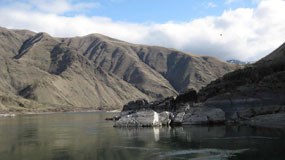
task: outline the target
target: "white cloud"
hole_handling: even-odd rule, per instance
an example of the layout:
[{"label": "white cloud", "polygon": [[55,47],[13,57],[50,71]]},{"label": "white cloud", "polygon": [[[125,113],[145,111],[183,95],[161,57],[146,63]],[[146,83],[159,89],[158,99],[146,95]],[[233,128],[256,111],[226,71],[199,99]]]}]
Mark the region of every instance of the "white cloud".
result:
[{"label": "white cloud", "polygon": [[[88,17],[83,15],[79,15],[72,17],[67,17],[54,13],[61,13],[71,9],[56,10],[52,12],[47,12],[43,9],[34,11],[30,11],[26,9],[17,9],[9,7],[0,7],[0,26],[11,28],[20,28],[29,29],[38,32],[44,31],[54,36],[61,37],[81,36],[92,33],[100,33],[112,37],[134,43],[139,43],[153,45],[160,45],[171,48],[176,48],[187,52],[191,52],[197,54],[209,55],[225,59],[235,58],[243,60],[256,60],[264,56],[284,42],[285,28],[285,1],[281,0],[263,0],[254,8],[241,8],[233,10],[228,10],[219,16],[210,16],[183,23],[170,22],[158,24],[152,23],[143,24],[115,21],[109,18],[103,17]],[[29,6],[25,6],[24,8],[29,8]]]},{"label": "white cloud", "polygon": [[229,4],[228,5],[233,3],[240,2],[247,2],[248,4],[248,1],[249,1],[254,4],[256,4],[260,2],[261,1],[263,0],[226,0],[225,0],[225,4]]},{"label": "white cloud", "polygon": [[18,1],[8,0],[2,0],[4,1],[3,4],[5,4],[5,1],[6,1],[7,7],[11,9],[27,11],[32,10],[39,12],[44,13],[61,14],[69,12],[75,12],[83,10],[88,9],[96,8],[100,6],[100,3],[96,2],[72,2],[72,0],[26,0]]}]

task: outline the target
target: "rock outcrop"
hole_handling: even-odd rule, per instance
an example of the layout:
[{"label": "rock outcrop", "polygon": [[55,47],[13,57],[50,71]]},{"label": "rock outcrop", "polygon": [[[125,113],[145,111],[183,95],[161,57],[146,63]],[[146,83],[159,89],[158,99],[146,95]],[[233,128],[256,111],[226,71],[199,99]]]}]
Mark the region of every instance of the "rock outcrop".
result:
[{"label": "rock outcrop", "polygon": [[190,108],[190,110],[185,114],[183,118],[182,125],[195,125],[212,124],[221,124],[225,122],[226,120],[224,111],[218,108],[212,108],[200,107],[196,107],[194,108]]},{"label": "rock outcrop", "polygon": [[284,129],[285,127],[285,113],[283,112],[284,113],[270,114],[262,115],[254,117],[249,120],[244,122],[245,123],[254,126],[270,128],[277,128]]},{"label": "rock outcrop", "polygon": [[[165,110],[172,112],[174,116],[171,119],[171,124],[176,125],[200,125],[209,124],[238,123],[262,126],[273,126],[284,127],[285,121],[284,117],[285,109],[285,43],[269,55],[254,64],[249,65],[242,69],[237,70],[227,74],[204,87],[197,94],[194,89],[179,95],[169,103],[165,100],[158,103],[154,102],[151,104],[162,104],[162,106],[157,105],[151,107],[155,110],[156,106],[157,106],[161,109],[165,108]],[[149,108],[145,105],[144,110]],[[170,108],[167,104],[170,104]]]},{"label": "rock outcrop", "polygon": [[139,111],[122,117],[117,121],[115,123],[114,127],[151,127],[160,126],[162,125],[162,121],[166,121],[168,120],[158,118],[160,117],[158,113],[154,111],[150,110],[146,110],[148,111]]},{"label": "rock outcrop", "polygon": [[[182,103],[181,98],[177,97],[176,99],[172,98],[167,98],[160,101],[156,101],[149,103],[145,100],[139,100],[130,102],[124,106],[122,112],[110,119],[115,120],[115,127],[152,127],[164,125],[166,126],[171,125],[196,125],[217,124],[221,124],[225,123],[226,119],[225,117],[225,113],[222,109],[218,108],[212,108],[202,107],[194,103],[195,99],[189,98],[193,100],[186,103]],[[189,93],[187,92],[180,96],[184,98],[192,93],[192,90],[190,90]],[[178,101],[180,103],[174,103]],[[157,119],[157,121],[154,120]]]}]

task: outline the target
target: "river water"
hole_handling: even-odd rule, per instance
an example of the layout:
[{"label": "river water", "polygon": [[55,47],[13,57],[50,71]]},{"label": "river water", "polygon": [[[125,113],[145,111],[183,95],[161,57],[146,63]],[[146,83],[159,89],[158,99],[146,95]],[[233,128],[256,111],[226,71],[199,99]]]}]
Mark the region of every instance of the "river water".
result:
[{"label": "river water", "polygon": [[0,160],[160,160],[185,160],[183,159],[206,160],[250,160],[254,159],[259,160],[285,160],[285,133],[281,130],[273,130],[243,126],[193,126],[170,128],[165,127],[159,128],[113,128],[113,122],[103,120],[107,117],[111,117],[113,113],[98,112],[94,113],[62,113],[39,115],[22,115],[12,118],[0,118]]}]

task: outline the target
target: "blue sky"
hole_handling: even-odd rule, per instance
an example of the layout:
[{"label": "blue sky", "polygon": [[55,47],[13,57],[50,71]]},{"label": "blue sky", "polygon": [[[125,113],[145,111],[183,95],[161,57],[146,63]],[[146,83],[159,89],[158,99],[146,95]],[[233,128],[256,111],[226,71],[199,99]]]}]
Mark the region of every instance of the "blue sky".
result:
[{"label": "blue sky", "polygon": [[0,0],[0,26],[12,29],[27,29],[36,32],[46,32],[52,36],[61,37],[65,37],[82,36],[93,33],[98,33],[122,40],[132,43],[163,46],[169,48],[175,48],[184,52],[193,54],[213,56],[223,60],[232,59],[237,59],[247,61],[254,61],[259,59],[268,54],[284,42],[285,28],[285,0],[167,0],[59,0]]},{"label": "blue sky", "polygon": [[89,3],[94,2],[98,3],[98,6],[88,10],[83,10],[79,12],[74,12],[64,13],[68,16],[73,16],[79,13],[84,14],[89,16],[93,16],[93,15],[112,18],[114,20],[119,21],[123,21],[141,23],[161,23],[169,21],[182,22],[186,21],[190,21],[194,19],[203,17],[208,16],[217,16],[221,14],[226,10],[234,9],[242,7],[244,8],[248,8],[256,7],[257,3],[256,1],[246,0],[233,0],[229,1],[221,0],[100,0],[94,1],[89,0],[81,1],[72,1],[73,4],[85,2]]}]

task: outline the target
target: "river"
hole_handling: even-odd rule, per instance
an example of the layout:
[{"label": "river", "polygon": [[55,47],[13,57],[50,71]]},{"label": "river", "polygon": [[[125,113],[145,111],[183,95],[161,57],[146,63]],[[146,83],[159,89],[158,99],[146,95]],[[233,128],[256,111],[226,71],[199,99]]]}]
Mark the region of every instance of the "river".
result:
[{"label": "river", "polygon": [[268,159],[281,160],[285,160],[285,135],[283,130],[273,130],[243,126],[189,126],[170,128],[165,127],[157,128],[113,128],[113,122],[103,120],[107,117],[111,117],[113,113],[99,112],[91,113],[62,113],[35,115],[20,115],[13,118],[0,118],[0,159],[3,160],[160,160],[182,160],[186,159],[201,160],[205,159],[222,160],[250,160],[254,159],[259,160]]}]

